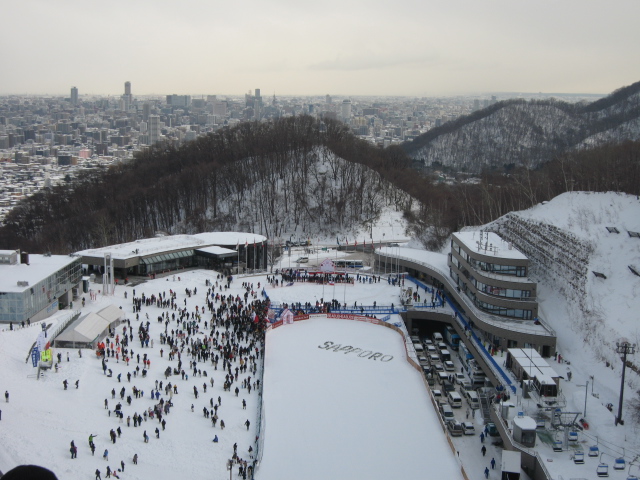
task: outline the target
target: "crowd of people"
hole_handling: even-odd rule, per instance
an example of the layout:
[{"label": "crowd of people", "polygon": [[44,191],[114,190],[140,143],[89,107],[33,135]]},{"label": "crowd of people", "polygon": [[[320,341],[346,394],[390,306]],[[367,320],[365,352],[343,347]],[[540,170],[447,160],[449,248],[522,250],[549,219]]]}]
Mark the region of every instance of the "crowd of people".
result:
[{"label": "crowd of people", "polygon": [[[104,400],[104,408],[115,424],[106,437],[112,445],[131,428],[142,428],[141,441],[149,444],[148,430],[154,433],[156,439],[160,439],[161,431],[171,435],[169,416],[176,402],[194,411],[196,402],[201,402],[204,419],[216,430],[214,442],[218,444],[225,427],[223,397],[230,394],[230,401],[237,402],[234,408],[247,409],[246,397],[260,392],[261,386],[258,376],[264,347],[265,322],[269,303],[257,297],[259,287],[247,282],[242,283],[243,296],[228,293],[233,277],[218,274],[215,281],[207,281],[199,297],[197,288],[185,289],[184,299],[180,306],[177,292],[172,289],[152,294],[129,292],[134,318],[126,320],[115,328],[101,344],[102,368],[104,376],[113,377],[114,386]],[[227,457],[237,466],[240,479],[252,478],[258,437],[249,432],[250,441],[245,451],[238,451],[237,440]],[[116,477],[125,470],[125,462],[121,459],[119,467],[106,466],[105,478]],[[151,352],[154,347],[154,338],[158,340],[159,354],[160,368],[151,370]],[[149,319],[151,307],[159,309],[158,326],[154,327]],[[96,435],[89,436],[89,449],[94,456]],[[131,452],[132,464],[138,464],[138,452]],[[72,441],[71,458],[76,458],[77,448]],[[189,383],[189,389],[177,388],[181,382]],[[95,472],[96,479],[101,479],[102,471],[99,467]],[[109,463],[109,453],[105,448],[103,460]],[[136,382],[148,386],[146,391],[137,387]],[[244,425],[250,431],[251,421],[248,417]],[[152,406],[142,402],[144,398],[153,400]],[[159,378],[152,378],[151,371],[160,373]]]}]

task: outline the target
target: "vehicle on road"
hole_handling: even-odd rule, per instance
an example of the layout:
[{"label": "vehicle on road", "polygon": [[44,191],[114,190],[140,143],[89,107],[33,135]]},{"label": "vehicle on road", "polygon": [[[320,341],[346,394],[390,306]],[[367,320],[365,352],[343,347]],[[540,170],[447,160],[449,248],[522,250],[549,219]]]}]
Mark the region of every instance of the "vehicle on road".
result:
[{"label": "vehicle on road", "polygon": [[471,422],[462,422],[462,426],[464,435],[475,435],[475,428],[473,423]]},{"label": "vehicle on road", "polygon": [[447,428],[451,436],[462,436],[464,432],[464,431],[463,427],[461,423],[455,420],[451,420],[447,422]]}]

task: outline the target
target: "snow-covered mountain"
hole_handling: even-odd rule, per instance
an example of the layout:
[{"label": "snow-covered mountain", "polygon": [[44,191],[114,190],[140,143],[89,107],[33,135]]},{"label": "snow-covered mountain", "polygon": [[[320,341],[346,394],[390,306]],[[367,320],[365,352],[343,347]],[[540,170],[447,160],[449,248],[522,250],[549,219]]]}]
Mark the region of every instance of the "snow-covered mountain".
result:
[{"label": "snow-covered mountain", "polygon": [[501,102],[433,129],[404,146],[406,152],[414,159],[422,160],[429,167],[434,161],[460,170],[465,169],[470,172],[478,172],[485,167],[502,167],[509,164],[535,167],[563,153],[578,149],[611,143],[640,139],[640,81],[593,103],[587,104],[571,104],[557,100],[527,101],[518,99]]},{"label": "snow-covered mountain", "polygon": [[[616,350],[616,342],[640,343],[640,331],[636,317],[640,309],[640,219],[640,198],[631,195],[616,193],[569,192],[530,209],[505,215],[486,227],[511,242],[531,259],[532,264],[531,275],[540,282],[539,297],[545,317],[558,332],[559,344],[571,344],[569,337],[574,338],[578,346],[583,345],[593,359],[617,369],[621,367]],[[637,376],[631,376],[629,382],[638,385]],[[631,357],[631,364],[640,363]]]}]

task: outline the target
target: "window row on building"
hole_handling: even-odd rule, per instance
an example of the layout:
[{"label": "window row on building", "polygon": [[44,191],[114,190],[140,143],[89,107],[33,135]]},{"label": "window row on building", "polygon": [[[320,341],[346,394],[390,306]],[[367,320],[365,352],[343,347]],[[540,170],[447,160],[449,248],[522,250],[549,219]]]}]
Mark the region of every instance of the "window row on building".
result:
[{"label": "window row on building", "polygon": [[467,285],[453,269],[450,269],[450,276],[456,283],[460,289],[473,303],[476,307],[489,314],[521,319],[530,320],[534,318],[534,312],[529,309],[510,307],[493,304],[485,300],[479,299],[473,291],[467,287]]},{"label": "window row on building", "polygon": [[501,275],[507,275],[519,277],[527,277],[528,273],[527,267],[522,265],[511,265],[488,262],[474,258],[466,252],[453,240],[451,242],[451,249],[456,252],[475,269],[485,272]]}]

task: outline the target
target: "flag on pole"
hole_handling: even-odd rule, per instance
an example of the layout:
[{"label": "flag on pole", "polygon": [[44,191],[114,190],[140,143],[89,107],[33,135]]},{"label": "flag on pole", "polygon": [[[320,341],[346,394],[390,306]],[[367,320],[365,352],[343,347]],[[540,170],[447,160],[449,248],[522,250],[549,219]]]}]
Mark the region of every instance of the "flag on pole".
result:
[{"label": "flag on pole", "polygon": [[255,249],[257,245],[256,246],[256,241],[254,236],[254,244],[253,242],[254,249]]},{"label": "flag on pole", "polygon": [[339,238],[337,237],[336,236],[337,245],[340,246]]},{"label": "flag on pole", "polygon": [[239,249],[239,239],[237,240],[236,251],[240,250]]},{"label": "flag on pole", "polygon": [[348,247],[349,244],[348,239],[346,239],[346,244]]}]

